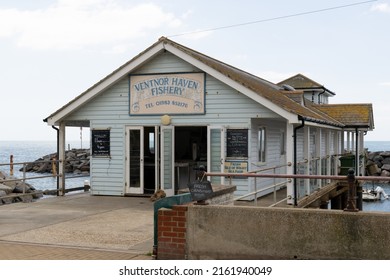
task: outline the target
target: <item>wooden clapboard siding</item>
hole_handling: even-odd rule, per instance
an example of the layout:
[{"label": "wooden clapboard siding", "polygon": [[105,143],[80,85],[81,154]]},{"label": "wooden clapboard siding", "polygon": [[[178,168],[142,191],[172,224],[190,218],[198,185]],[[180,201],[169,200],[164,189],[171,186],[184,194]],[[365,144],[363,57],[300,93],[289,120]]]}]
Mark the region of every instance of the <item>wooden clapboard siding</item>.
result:
[{"label": "wooden clapboard siding", "polygon": [[[93,190],[94,194],[101,194],[124,195],[125,169],[125,126],[149,126],[160,125],[160,116],[129,116],[129,76],[117,82],[98,96],[67,117],[68,120],[90,120],[90,129],[101,129],[110,128],[110,148],[111,158],[94,157],[91,161],[91,169]],[[206,113],[201,115],[188,115],[172,116],[174,125],[221,126],[236,128],[246,128],[251,129],[251,119],[267,119],[266,123],[269,127],[269,150],[268,155],[271,160],[266,165],[279,164],[280,149],[278,145],[273,146],[272,142],[276,142],[280,134],[280,129],[285,129],[285,124],[280,116],[209,75],[206,75]],[[191,65],[167,52],[159,55],[131,74],[142,74],[178,72],[201,72]],[[235,179],[233,183],[237,185],[238,194],[248,193],[248,179]],[[275,123],[269,119],[275,118],[280,121]],[[253,145],[249,144],[253,154]],[[251,163],[247,162],[249,167]]]},{"label": "wooden clapboard siding", "polygon": [[[270,167],[278,166],[285,163],[285,156],[281,154],[281,138],[282,132],[285,132],[286,124],[283,120],[279,119],[274,120],[270,119],[252,119],[251,123],[250,138],[250,158],[248,164],[249,171],[269,168]],[[257,145],[258,129],[260,127],[265,127],[266,131],[266,163],[258,163]],[[261,190],[275,183],[272,178],[264,178],[255,180],[253,178],[249,180],[249,187],[250,191],[255,191],[255,183],[256,181],[257,190]],[[275,170],[276,174],[285,172],[285,168],[279,168]],[[242,195],[247,192],[244,188],[237,190]],[[272,169],[271,171],[261,172],[264,173],[273,173]],[[271,192],[272,190],[261,193],[263,194]],[[251,199],[254,197],[248,197]]]}]

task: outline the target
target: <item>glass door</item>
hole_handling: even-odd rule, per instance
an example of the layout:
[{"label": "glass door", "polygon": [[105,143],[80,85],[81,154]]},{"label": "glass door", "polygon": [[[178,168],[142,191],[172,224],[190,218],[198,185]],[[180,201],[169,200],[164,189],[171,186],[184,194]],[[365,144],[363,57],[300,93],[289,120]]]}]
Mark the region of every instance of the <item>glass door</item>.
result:
[{"label": "glass door", "polygon": [[[208,151],[207,152],[207,156],[208,160],[207,169],[208,172],[212,172],[219,173],[224,172],[225,156],[225,131],[223,127],[214,127],[208,126],[208,134],[207,141],[208,139],[207,147]],[[224,176],[212,176],[207,179],[213,184],[224,184]]]},{"label": "glass door", "polygon": [[128,127],[126,130],[126,180],[126,192],[134,194],[143,194],[144,190],[144,138],[143,127]]}]

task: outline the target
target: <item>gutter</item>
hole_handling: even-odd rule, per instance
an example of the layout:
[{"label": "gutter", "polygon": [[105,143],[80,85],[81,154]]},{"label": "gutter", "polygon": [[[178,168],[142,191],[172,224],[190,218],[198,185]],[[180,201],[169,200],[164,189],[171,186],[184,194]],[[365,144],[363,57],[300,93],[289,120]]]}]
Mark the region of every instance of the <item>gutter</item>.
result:
[{"label": "gutter", "polygon": [[[294,144],[294,175],[298,174],[297,173],[297,131],[305,126],[305,119],[301,116],[299,114],[298,119],[302,121],[301,125],[298,126],[294,128],[293,138]],[[296,206],[298,205],[297,200],[297,178],[294,178],[294,206]]]},{"label": "gutter", "polygon": [[330,90],[323,86],[319,86],[317,87],[294,87],[295,89],[300,90],[304,90],[308,91],[313,90],[323,90],[324,92],[328,92],[332,95],[335,96],[336,94]]},{"label": "gutter", "polygon": [[318,104],[322,104],[320,98],[320,96],[324,94],[326,91],[325,87],[323,90],[323,91],[318,94]]}]

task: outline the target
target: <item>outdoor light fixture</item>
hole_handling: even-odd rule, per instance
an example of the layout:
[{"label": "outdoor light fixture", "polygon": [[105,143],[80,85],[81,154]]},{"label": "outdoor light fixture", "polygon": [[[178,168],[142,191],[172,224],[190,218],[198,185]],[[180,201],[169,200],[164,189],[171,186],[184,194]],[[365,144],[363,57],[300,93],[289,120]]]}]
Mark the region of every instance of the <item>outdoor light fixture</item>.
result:
[{"label": "outdoor light fixture", "polygon": [[168,115],[163,115],[161,118],[161,124],[165,125],[169,125],[171,122],[171,117]]}]

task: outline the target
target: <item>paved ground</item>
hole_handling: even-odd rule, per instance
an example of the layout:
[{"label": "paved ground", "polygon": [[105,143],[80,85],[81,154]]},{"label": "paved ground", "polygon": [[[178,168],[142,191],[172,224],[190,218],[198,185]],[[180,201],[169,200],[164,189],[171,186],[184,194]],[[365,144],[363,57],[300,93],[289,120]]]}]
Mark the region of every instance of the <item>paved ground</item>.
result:
[{"label": "paved ground", "polygon": [[0,206],[0,260],[26,260],[30,259],[41,260],[61,260],[65,259],[74,260],[90,260],[105,259],[109,260],[130,259],[153,259],[150,255],[153,247],[153,204],[148,198],[136,197],[91,196],[88,192],[68,195],[64,197],[54,197],[42,199],[31,203],[18,203]]},{"label": "paved ground", "polygon": [[[31,203],[18,203],[0,206],[0,260],[125,260],[150,260],[153,246],[153,203],[146,197],[128,197],[92,196],[88,193],[79,193],[58,197],[45,198]],[[286,197],[286,189],[277,192],[276,197],[272,194],[266,196],[259,199],[256,206],[268,206]],[[255,206],[254,201],[249,202],[239,201],[235,205]]]}]

